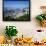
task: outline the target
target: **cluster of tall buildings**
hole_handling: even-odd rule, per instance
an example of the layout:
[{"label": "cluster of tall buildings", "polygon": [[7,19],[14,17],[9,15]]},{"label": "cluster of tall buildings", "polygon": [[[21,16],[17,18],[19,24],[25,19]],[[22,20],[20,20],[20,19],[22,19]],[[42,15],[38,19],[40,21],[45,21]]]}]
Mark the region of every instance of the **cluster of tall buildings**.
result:
[{"label": "cluster of tall buildings", "polygon": [[10,16],[10,17],[15,19],[16,18],[24,15],[25,14],[29,14],[29,8],[25,8],[23,9],[9,9],[11,10],[5,9],[4,12],[4,17],[6,17]]}]

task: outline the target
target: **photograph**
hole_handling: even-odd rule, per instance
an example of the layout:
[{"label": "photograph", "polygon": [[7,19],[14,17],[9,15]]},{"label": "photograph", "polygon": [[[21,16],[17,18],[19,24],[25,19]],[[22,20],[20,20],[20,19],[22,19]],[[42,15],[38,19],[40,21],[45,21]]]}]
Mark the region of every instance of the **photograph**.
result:
[{"label": "photograph", "polygon": [[3,21],[30,21],[30,6],[28,5],[30,5],[29,1],[30,2],[29,0],[3,0]]}]

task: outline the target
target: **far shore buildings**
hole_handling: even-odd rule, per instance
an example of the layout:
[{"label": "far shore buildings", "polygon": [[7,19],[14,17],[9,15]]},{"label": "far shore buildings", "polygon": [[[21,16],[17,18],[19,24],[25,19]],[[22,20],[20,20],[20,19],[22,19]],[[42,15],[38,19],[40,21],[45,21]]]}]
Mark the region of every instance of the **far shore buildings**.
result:
[{"label": "far shore buildings", "polygon": [[21,10],[20,9],[12,10],[10,10],[5,13],[4,12],[4,17],[8,17],[9,16],[15,19],[16,18],[24,15],[25,14],[29,14],[29,8],[25,8]]}]

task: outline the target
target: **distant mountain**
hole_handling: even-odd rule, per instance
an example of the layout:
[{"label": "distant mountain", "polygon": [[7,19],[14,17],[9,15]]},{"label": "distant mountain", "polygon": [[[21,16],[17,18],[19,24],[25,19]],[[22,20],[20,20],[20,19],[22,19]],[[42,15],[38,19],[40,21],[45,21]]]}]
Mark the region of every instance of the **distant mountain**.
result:
[{"label": "distant mountain", "polygon": [[19,9],[20,8],[14,9],[10,9],[4,8],[4,13],[6,14],[10,14],[14,13],[17,14],[23,12],[29,11],[29,10],[28,6],[27,8]]}]

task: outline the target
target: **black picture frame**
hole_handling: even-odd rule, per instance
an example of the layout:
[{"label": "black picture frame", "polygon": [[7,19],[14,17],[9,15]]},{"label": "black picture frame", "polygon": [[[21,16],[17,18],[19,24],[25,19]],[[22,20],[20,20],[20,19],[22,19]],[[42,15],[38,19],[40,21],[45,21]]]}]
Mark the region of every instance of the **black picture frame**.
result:
[{"label": "black picture frame", "polygon": [[[31,1],[29,0],[29,14],[28,18],[29,16],[28,20],[8,20],[4,19],[4,0],[3,1],[2,9],[3,8],[2,10],[3,12],[2,16],[3,15],[2,19],[3,17],[3,21],[31,21],[31,9],[30,11],[31,5]],[[25,5],[26,5],[26,4],[25,3]]]}]

